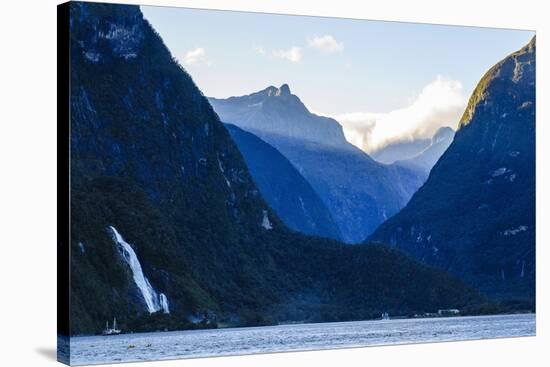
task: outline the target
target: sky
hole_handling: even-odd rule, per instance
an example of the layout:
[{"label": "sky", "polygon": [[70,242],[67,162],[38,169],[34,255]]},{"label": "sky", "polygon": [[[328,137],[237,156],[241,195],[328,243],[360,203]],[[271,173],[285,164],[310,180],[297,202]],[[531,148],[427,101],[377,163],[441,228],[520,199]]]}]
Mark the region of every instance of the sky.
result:
[{"label": "sky", "polygon": [[470,94],[483,74],[494,64],[526,44],[535,34],[531,31],[345,19],[161,7],[141,6],[144,15],[159,33],[172,53],[179,61],[205,95],[220,98],[249,94],[272,85],[277,86],[288,83],[293,94],[297,95],[311,112],[333,117],[342,124],[347,140],[368,152],[372,152],[392,142],[431,136],[441,125],[456,128]]}]

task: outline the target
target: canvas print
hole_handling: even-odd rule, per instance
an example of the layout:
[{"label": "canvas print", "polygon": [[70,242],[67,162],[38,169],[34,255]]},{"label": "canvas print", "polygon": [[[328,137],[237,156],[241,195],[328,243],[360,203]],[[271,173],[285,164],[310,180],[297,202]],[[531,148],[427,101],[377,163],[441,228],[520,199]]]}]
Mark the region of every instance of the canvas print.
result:
[{"label": "canvas print", "polygon": [[59,183],[59,361],[76,365],[479,339],[535,335],[535,216],[536,40],[534,31],[406,23],[164,7],[72,2],[58,6]]}]

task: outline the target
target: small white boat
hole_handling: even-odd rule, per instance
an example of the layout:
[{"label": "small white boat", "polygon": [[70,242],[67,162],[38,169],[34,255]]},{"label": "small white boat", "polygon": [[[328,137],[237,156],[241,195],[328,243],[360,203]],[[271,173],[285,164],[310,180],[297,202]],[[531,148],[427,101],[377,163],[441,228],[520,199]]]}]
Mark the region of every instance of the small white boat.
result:
[{"label": "small white boat", "polygon": [[107,320],[106,324],[106,328],[103,330],[102,335],[116,335],[121,333],[121,329],[117,329],[116,318],[114,318],[112,328],[109,328],[109,324]]},{"label": "small white boat", "polygon": [[387,312],[383,312],[381,316],[381,320],[390,320],[389,314]]}]

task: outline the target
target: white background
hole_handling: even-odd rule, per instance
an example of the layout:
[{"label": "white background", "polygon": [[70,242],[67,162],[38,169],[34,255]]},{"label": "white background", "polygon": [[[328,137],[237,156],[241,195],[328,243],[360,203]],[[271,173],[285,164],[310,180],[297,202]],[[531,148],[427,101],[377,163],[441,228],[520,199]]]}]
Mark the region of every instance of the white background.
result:
[{"label": "white background", "polygon": [[[55,364],[56,330],[56,10],[56,0],[19,1],[3,1],[0,16],[0,119],[0,338],[0,366],[38,366]],[[537,336],[526,338],[321,351],[147,363],[142,366],[308,366],[333,366],[396,365],[417,366],[547,366],[550,362],[550,328],[548,287],[549,263],[547,244],[549,236],[548,191],[541,188],[549,187],[548,165],[550,137],[548,128],[550,23],[544,1],[412,0],[355,1],[351,0],[316,1],[296,0],[159,0],[135,0],[130,2],[154,5],[165,5],[374,19],[533,29],[537,31],[537,229]]]}]

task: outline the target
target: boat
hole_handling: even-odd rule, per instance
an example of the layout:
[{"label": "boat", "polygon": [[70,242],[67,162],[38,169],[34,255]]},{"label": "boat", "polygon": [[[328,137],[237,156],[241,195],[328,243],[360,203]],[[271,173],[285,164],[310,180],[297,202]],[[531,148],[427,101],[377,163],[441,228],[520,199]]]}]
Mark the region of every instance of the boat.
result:
[{"label": "boat", "polygon": [[381,320],[390,320],[389,314],[387,312],[383,312],[381,315]]},{"label": "boat", "polygon": [[107,320],[106,324],[106,328],[103,330],[102,335],[116,335],[121,333],[121,329],[117,329],[116,318],[114,318],[112,328],[109,328],[109,324]]}]

